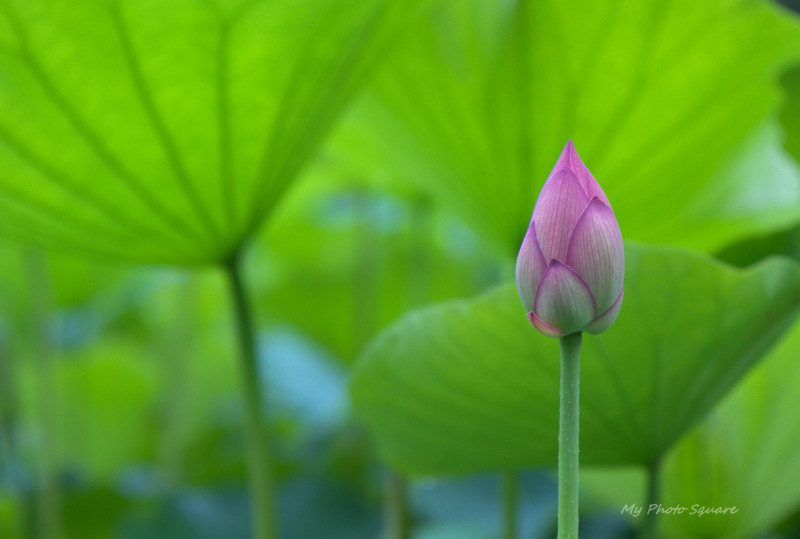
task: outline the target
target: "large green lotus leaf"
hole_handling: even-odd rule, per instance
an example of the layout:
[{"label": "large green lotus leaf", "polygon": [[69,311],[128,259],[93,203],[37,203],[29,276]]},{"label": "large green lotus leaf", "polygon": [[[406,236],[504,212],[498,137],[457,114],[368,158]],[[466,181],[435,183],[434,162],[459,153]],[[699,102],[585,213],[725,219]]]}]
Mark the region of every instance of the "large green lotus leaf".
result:
[{"label": "large green lotus leaf", "polygon": [[749,240],[758,235],[769,235],[800,222],[800,172],[796,163],[782,148],[783,134],[777,121],[771,120],[753,131],[735,153],[704,185],[691,202],[687,203],[682,213],[683,237],[675,242],[719,251],[720,247]]},{"label": "large green lotus leaf", "polygon": [[[582,357],[581,462],[587,465],[646,464],[661,455],[698,419],[762,356],[794,319],[800,306],[800,265],[785,259],[772,259],[742,271],[693,251],[628,243],[626,249],[625,299],[618,321],[601,336],[585,336]],[[415,474],[453,474],[556,464],[559,366],[557,341],[541,336],[528,323],[514,285],[510,283],[473,300],[446,303],[409,314],[380,335],[365,352],[353,374],[351,391],[356,410],[376,437],[383,455],[394,467]]]},{"label": "large green lotus leaf", "polygon": [[766,531],[795,512],[800,504],[800,453],[797,449],[800,444],[800,398],[796,390],[800,382],[800,326],[796,326],[789,335],[701,425],[681,442],[665,463],[664,474],[664,503],[672,505],[690,502],[710,506],[737,506],[741,511],[734,517],[691,518],[687,515],[663,520],[663,528],[669,537],[684,538],[717,537],[744,538]]},{"label": "large green lotus leaf", "polygon": [[[800,421],[797,411],[800,406],[796,388],[800,382],[800,325],[795,325],[782,342],[730,392],[698,426],[685,435],[668,454],[662,465],[662,505],[689,507],[684,514],[661,517],[661,530],[665,538],[686,539],[712,537],[740,538],[758,537],[795,513],[800,505],[800,454],[796,451],[800,440]],[[588,501],[606,510],[619,511],[624,504],[645,504],[645,474],[642,468],[624,470],[608,468],[582,471],[581,480]],[[690,514],[692,504],[707,507],[738,507],[736,515],[708,515],[701,517]],[[642,517],[631,522],[641,525]]]},{"label": "large green lotus leaf", "polygon": [[418,2],[395,0],[252,0],[0,0],[0,231],[7,236],[79,252],[147,262],[195,264],[221,261],[254,230],[319,144],[339,112],[371,70]]},{"label": "large green lotus leaf", "polygon": [[[359,165],[395,175],[400,181],[414,182],[436,194],[509,249],[517,246],[539,191],[569,137],[612,201],[627,238],[713,249],[748,232],[745,223],[758,230],[798,220],[798,211],[787,212],[786,204],[800,201],[796,188],[784,194],[785,178],[760,173],[744,185],[731,170],[742,152],[751,152],[752,132],[774,114],[780,96],[776,72],[800,56],[800,28],[792,14],[769,1],[730,0],[654,2],[530,1],[525,2],[449,0],[428,16],[398,51],[337,137],[340,153]],[[746,209],[746,221],[730,227],[730,200],[755,203]],[[769,167],[775,155],[760,155],[759,167]],[[756,178],[759,192],[770,197],[748,195]]]}]

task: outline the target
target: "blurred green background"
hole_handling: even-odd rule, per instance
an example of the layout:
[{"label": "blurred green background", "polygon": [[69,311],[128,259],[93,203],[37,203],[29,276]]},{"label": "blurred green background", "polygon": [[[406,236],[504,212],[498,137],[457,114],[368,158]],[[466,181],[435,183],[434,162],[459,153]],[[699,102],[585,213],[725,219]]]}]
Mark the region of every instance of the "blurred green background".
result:
[{"label": "blurred green background", "polygon": [[[673,348],[658,342],[666,367],[662,424],[606,402],[607,424],[620,425],[636,415],[659,457],[664,503],[741,506],[734,516],[664,518],[659,529],[665,538],[800,537],[800,325],[795,324],[800,230],[800,28],[796,2],[725,0],[659,2],[516,0],[0,0],[0,537],[242,538],[251,536],[245,434],[233,316],[221,264],[239,251],[257,324],[259,380],[276,453],[280,536],[288,538],[368,538],[386,535],[387,478],[408,472],[405,491],[414,539],[500,538],[503,526],[502,473],[515,471],[519,490],[519,537],[554,538],[556,491],[548,454],[556,439],[545,437],[515,451],[495,448],[471,462],[469,445],[491,447],[489,440],[452,439],[465,453],[419,442],[429,431],[444,438],[449,417],[484,418],[490,414],[470,401],[473,382],[464,374],[464,401],[449,407],[448,397],[404,391],[379,362],[416,365],[426,349],[457,362],[493,311],[468,318],[439,350],[423,339],[428,304],[480,295],[512,277],[514,258],[539,190],[568,137],[606,191],[636,260],[661,252],[701,275],[696,296],[680,287],[638,285],[657,305],[681,297],[686,311],[668,315],[703,324],[705,291],[724,296],[713,316],[750,327]],[[589,444],[582,503],[582,534],[591,539],[636,537],[643,521],[619,512],[624,504],[644,502],[645,475],[636,440]],[[511,399],[495,411],[510,419],[498,441],[525,439],[516,415],[527,413]],[[414,401],[427,413],[423,427],[389,408],[393,398]],[[776,254],[790,259],[759,266],[770,277],[753,284],[731,267],[748,267]],[[648,324],[655,335],[681,344],[684,328],[663,320]],[[703,403],[679,416],[682,382]],[[372,340],[389,326],[403,346]],[[626,342],[625,325],[597,343]],[[547,400],[531,389],[530,408]],[[349,388],[354,364],[365,373]],[[490,341],[480,354],[499,354]],[[635,371],[619,384],[640,382]],[[631,353],[619,365],[637,364]]]}]

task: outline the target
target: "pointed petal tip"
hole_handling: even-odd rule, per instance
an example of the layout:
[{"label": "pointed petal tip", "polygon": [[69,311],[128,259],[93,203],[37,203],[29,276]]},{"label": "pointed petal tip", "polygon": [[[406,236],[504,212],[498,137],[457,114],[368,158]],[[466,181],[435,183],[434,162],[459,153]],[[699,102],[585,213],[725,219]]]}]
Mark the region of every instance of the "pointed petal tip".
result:
[{"label": "pointed petal tip", "polygon": [[602,333],[611,327],[615,321],[620,311],[624,293],[624,288],[622,289],[614,303],[608,309],[589,324],[584,330],[589,333],[594,335]]},{"label": "pointed petal tip", "polygon": [[567,244],[573,228],[589,199],[585,190],[577,176],[567,166],[559,167],[552,173],[543,187],[533,211],[533,218],[537,226],[537,234],[542,252],[547,260],[556,257],[563,259],[566,254]]},{"label": "pointed petal tip", "polygon": [[552,258],[549,263],[548,265],[548,269],[552,267],[555,270],[559,268],[560,267],[567,267],[565,266],[567,265],[557,258]]},{"label": "pointed petal tip", "polygon": [[606,198],[595,193],[591,195],[591,199],[587,205],[587,209],[591,204],[599,205],[610,211],[614,215],[613,209],[610,204]]},{"label": "pointed petal tip", "polygon": [[581,161],[574,143],[572,139],[569,138],[562,152],[570,157],[570,162],[574,165],[578,164],[583,165],[582,161]]},{"label": "pointed petal tip", "polygon": [[584,163],[579,155],[571,137],[567,142],[558,159],[550,175],[552,177],[562,168],[567,168],[576,176],[580,184],[589,197],[596,196],[607,205],[611,207],[605,194],[599,184]]},{"label": "pointed petal tip", "polygon": [[559,330],[550,326],[542,321],[536,316],[534,312],[528,312],[527,316],[532,325],[536,328],[539,332],[548,337],[557,338],[562,337],[566,335],[566,333]]},{"label": "pointed petal tip", "polygon": [[576,161],[575,158],[577,158],[577,162],[580,163],[580,159],[577,154],[575,147],[571,138],[569,138],[557,160],[556,164],[551,174],[551,176],[557,172],[560,168],[566,168],[574,172],[574,165]]},{"label": "pointed petal tip", "polygon": [[592,194],[590,199],[583,211],[580,218],[583,218],[583,215],[588,212],[599,212],[603,215],[610,215],[616,223],[616,216],[607,199],[597,194]]}]

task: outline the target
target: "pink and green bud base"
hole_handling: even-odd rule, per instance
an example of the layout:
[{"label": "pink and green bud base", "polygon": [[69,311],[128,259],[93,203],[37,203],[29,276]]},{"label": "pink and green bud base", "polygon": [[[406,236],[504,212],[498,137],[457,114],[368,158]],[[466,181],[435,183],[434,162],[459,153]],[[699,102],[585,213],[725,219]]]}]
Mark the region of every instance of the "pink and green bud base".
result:
[{"label": "pink and green bud base", "polygon": [[618,222],[606,196],[597,182],[579,157],[573,144],[569,141],[543,187],[535,206],[530,224],[518,255],[516,266],[516,281],[519,294],[531,322],[538,331],[550,337],[562,337],[569,334],[584,331],[593,334],[601,333],[611,326],[619,313],[623,297],[624,249]]}]

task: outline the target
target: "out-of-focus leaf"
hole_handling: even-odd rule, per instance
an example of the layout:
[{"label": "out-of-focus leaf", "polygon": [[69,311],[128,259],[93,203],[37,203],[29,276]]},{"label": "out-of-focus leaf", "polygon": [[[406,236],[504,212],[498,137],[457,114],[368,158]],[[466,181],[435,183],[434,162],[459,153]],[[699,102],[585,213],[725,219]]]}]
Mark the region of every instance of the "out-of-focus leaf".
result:
[{"label": "out-of-focus leaf", "polygon": [[[114,536],[120,518],[129,507],[131,501],[119,493],[106,487],[86,490],[68,491],[64,497],[63,510],[64,532],[69,537],[79,537],[83,539],[103,539]],[[91,518],[86,517],[91,514]]]},{"label": "out-of-focus leaf", "polygon": [[[286,486],[282,493],[279,504],[281,513],[287,517],[282,525],[282,537],[324,537],[334,539],[346,539],[360,537],[379,537],[381,527],[380,513],[375,506],[371,506],[355,496],[353,492],[344,487],[325,480],[317,480],[300,477]],[[308,514],[313,514],[315,518],[308,518]]]},{"label": "out-of-focus leaf", "polygon": [[62,249],[145,262],[196,264],[222,261],[257,227],[319,144],[346,102],[357,90],[419,2],[400,0],[280,0],[276,1],[98,0],[1,0],[0,11],[0,231],[9,236]]},{"label": "out-of-focus leaf", "polygon": [[[585,337],[582,358],[581,456],[583,465],[647,464],[660,456],[698,419],[762,356],[795,318],[800,304],[800,266],[788,260],[774,259],[742,271],[699,254],[675,248],[659,248],[628,243],[626,247],[626,280],[624,305],[616,324],[602,335]],[[454,474],[478,471],[552,465],[556,463],[559,372],[557,341],[540,336],[528,323],[512,283],[471,301],[447,303],[410,314],[384,332],[365,352],[354,373],[351,390],[357,412],[375,434],[384,457],[397,468],[415,474]]]},{"label": "out-of-focus leaf", "polygon": [[272,320],[293,324],[345,362],[350,363],[376,333],[408,309],[428,302],[472,295],[497,282],[508,267],[461,223],[424,198],[391,196],[362,185],[330,181],[299,184],[276,214],[273,223],[255,246],[251,263],[253,288],[262,312]]},{"label": "out-of-focus leaf", "polygon": [[128,343],[99,343],[78,358],[66,359],[59,362],[60,393],[58,397],[60,427],[59,443],[64,464],[78,470],[94,480],[109,481],[126,466],[130,466],[152,456],[153,440],[155,433],[155,390],[157,386],[153,364],[147,361],[139,348]]},{"label": "out-of-focus leaf", "polygon": [[663,528],[668,537],[686,539],[706,537],[747,538],[769,530],[796,510],[800,503],[800,414],[800,400],[796,389],[800,383],[800,325],[796,325],[789,335],[704,422],[680,443],[665,463],[663,474],[665,505],[690,505],[694,503],[709,507],[737,506],[740,510],[736,515],[713,515],[700,518],[686,514],[663,520]]},{"label": "out-of-focus leaf", "polygon": [[[63,254],[51,253],[43,254],[48,272],[48,282],[38,284],[48,287],[52,292],[52,300],[54,307],[67,308],[79,306],[96,297],[98,292],[120,281],[128,268],[123,265],[108,265]],[[30,283],[30,277],[27,273],[26,259],[31,253],[24,248],[6,243],[0,243],[0,258],[4,261],[0,268],[0,296],[2,300],[0,311],[3,316],[14,317],[24,316],[30,307],[30,287],[37,283]]]},{"label": "out-of-focus leaf", "polygon": [[797,65],[787,71],[783,76],[782,83],[785,94],[785,102],[780,115],[780,120],[784,128],[786,134],[784,144],[787,151],[796,159],[800,160],[800,65]]},{"label": "out-of-focus leaf", "polygon": [[316,435],[332,430],[344,421],[348,408],[346,389],[346,376],[341,366],[320,349],[301,335],[291,331],[274,331],[262,339],[259,357],[263,374],[262,383],[266,385],[270,408],[273,414],[282,412],[297,417],[304,430]]},{"label": "out-of-focus leaf", "polygon": [[[630,3],[619,0],[603,2],[522,2],[447,0],[420,25],[388,65],[338,138],[341,153],[362,167],[395,175],[400,181],[414,182],[445,200],[507,249],[517,248],[539,190],[565,142],[570,137],[610,198],[626,238],[714,249],[753,228],[783,226],[799,217],[786,206],[798,201],[797,188],[783,194],[784,179],[766,175],[759,178],[758,189],[775,197],[748,209],[748,219],[731,228],[727,214],[698,214],[695,207],[704,196],[707,182],[726,187],[722,200],[704,200],[704,207],[744,199],[751,188],[734,178],[713,179],[729,170],[731,161],[748,148],[750,133],[774,113],[779,97],[776,71],[800,56],[800,29],[790,13],[769,1],[729,0]],[[770,155],[758,157],[763,167]]]},{"label": "out-of-focus leaf", "polygon": [[13,497],[1,491],[0,492],[0,536],[15,539],[23,537],[21,525],[23,519],[22,516],[21,504]]},{"label": "out-of-focus leaf", "polygon": [[[421,538],[476,537],[482,538],[499,537],[502,526],[502,478],[496,474],[484,474],[465,478],[425,478],[411,483],[411,511],[417,523],[417,532]],[[555,523],[557,506],[557,490],[554,479],[542,472],[516,473],[519,508],[518,528],[520,537],[545,537]],[[465,531],[470,529],[474,532],[470,534]]]},{"label": "out-of-focus leaf", "polygon": [[[674,241],[687,244],[705,246],[715,249],[725,244],[751,237],[758,234],[770,233],[800,221],[800,172],[795,161],[782,150],[783,135],[777,122],[773,120],[756,129],[735,151],[733,156],[706,182],[692,201],[686,203],[682,216],[685,225],[684,238]],[[716,240],[712,243],[707,242],[711,238]]]},{"label": "out-of-focus leaf", "polygon": [[727,246],[716,254],[718,258],[736,266],[746,266],[757,262],[762,259],[772,255],[784,255],[800,261],[800,227],[796,226],[765,235],[751,238]]},{"label": "out-of-focus leaf", "polygon": [[177,537],[190,537],[200,539],[210,539],[222,536],[232,539],[244,539],[249,536],[248,521],[249,514],[247,498],[244,492],[236,489],[227,489],[216,491],[187,490],[146,512],[131,513],[117,525],[117,536],[123,539],[136,539],[144,537],[156,539],[165,539]]}]

